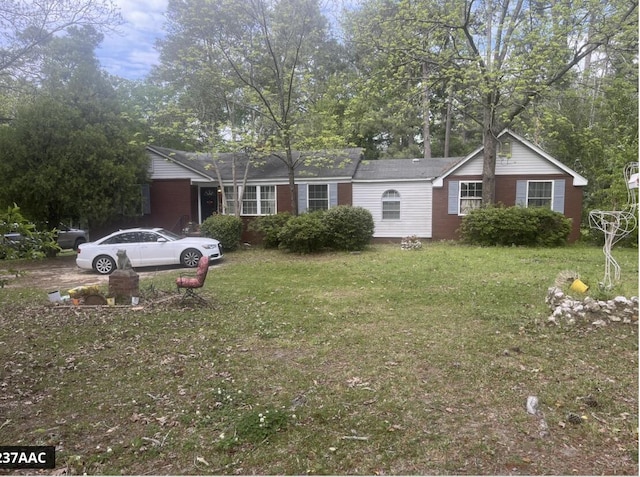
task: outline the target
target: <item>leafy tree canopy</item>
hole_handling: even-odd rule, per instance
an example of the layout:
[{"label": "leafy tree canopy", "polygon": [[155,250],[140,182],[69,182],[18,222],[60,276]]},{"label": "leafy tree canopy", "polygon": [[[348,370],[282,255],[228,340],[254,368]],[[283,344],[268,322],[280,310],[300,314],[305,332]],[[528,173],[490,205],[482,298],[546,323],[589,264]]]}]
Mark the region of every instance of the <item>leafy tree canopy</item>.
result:
[{"label": "leafy tree canopy", "polygon": [[93,51],[102,37],[92,27],[70,28],[68,36],[53,39],[48,46],[48,53],[42,67],[43,74],[37,95],[18,108],[14,120],[0,128],[0,173],[4,181],[0,194],[0,203],[4,206],[16,203],[31,220],[45,222],[53,228],[63,219],[83,220],[91,226],[99,224],[117,215],[138,213],[141,205],[141,186],[146,180],[147,158],[142,147],[132,142],[136,128],[122,118],[116,95],[104,75],[99,70]]}]

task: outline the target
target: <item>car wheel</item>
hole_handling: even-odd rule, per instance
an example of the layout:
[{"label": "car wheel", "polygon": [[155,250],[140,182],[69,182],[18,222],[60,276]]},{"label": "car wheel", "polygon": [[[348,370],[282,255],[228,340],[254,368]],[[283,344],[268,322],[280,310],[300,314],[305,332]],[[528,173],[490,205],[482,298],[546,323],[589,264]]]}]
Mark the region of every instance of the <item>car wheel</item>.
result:
[{"label": "car wheel", "polygon": [[73,250],[77,250],[81,244],[86,243],[86,240],[83,238],[77,238],[75,241],[73,248]]},{"label": "car wheel", "polygon": [[199,261],[202,255],[198,250],[194,249],[187,249],[182,253],[181,258],[181,262],[184,266],[192,268],[197,267]]},{"label": "car wheel", "polygon": [[107,275],[113,272],[116,268],[116,264],[114,260],[110,256],[104,255],[100,255],[94,260],[93,265],[94,270],[103,275]]}]

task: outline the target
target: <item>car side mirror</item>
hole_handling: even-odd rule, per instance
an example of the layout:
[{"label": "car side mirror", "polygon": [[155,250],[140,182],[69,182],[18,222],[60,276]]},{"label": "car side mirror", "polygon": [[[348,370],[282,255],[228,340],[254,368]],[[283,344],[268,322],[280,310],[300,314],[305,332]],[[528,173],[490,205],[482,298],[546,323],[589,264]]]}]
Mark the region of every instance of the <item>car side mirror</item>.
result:
[{"label": "car side mirror", "polygon": [[164,238],[159,238],[158,237],[157,242],[162,243],[164,243],[168,241]]}]

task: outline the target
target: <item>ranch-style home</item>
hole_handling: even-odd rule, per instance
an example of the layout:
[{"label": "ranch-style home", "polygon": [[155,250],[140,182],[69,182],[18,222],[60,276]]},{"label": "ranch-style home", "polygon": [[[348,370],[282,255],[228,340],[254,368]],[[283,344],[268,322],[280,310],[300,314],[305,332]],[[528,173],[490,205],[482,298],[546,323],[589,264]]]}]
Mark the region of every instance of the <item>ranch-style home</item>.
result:
[{"label": "ranch-style home", "polygon": [[[375,224],[374,240],[378,242],[396,242],[409,235],[435,240],[455,239],[463,216],[471,209],[480,205],[482,194],[482,146],[465,157],[459,158],[364,160],[360,149],[347,149],[322,155],[302,154],[295,175],[298,212],[326,209],[339,205],[361,206],[372,213]],[[241,215],[245,223],[257,217],[291,210],[291,194],[286,165],[275,156],[266,157],[247,165],[247,156],[228,154],[213,155],[186,152],[151,146],[147,148],[150,158],[150,184],[147,191],[144,214],[134,225],[163,227],[179,232],[192,223],[201,223],[212,214],[222,213],[222,190],[227,198],[226,213],[233,213],[232,192],[234,188],[234,168],[236,187],[244,187]],[[496,202],[509,205],[548,207],[572,219],[571,241],[578,240],[582,209],[583,188],[587,180],[530,142],[510,131],[504,131],[499,137],[499,149],[496,168]],[[259,239],[246,230],[242,240],[255,241]]]}]

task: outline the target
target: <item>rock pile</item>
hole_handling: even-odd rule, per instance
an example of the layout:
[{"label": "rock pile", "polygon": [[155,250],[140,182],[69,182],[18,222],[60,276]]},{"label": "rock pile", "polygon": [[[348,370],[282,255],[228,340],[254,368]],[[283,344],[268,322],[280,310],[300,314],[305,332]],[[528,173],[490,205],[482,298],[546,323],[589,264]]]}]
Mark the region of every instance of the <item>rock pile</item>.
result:
[{"label": "rock pile", "polygon": [[605,326],[612,323],[638,324],[638,297],[627,298],[622,296],[618,296],[608,301],[594,299],[588,296],[581,300],[577,300],[567,295],[559,287],[550,287],[545,301],[553,311],[548,321],[555,324],[561,324],[560,322],[571,325],[583,322],[589,323],[595,326]]}]

